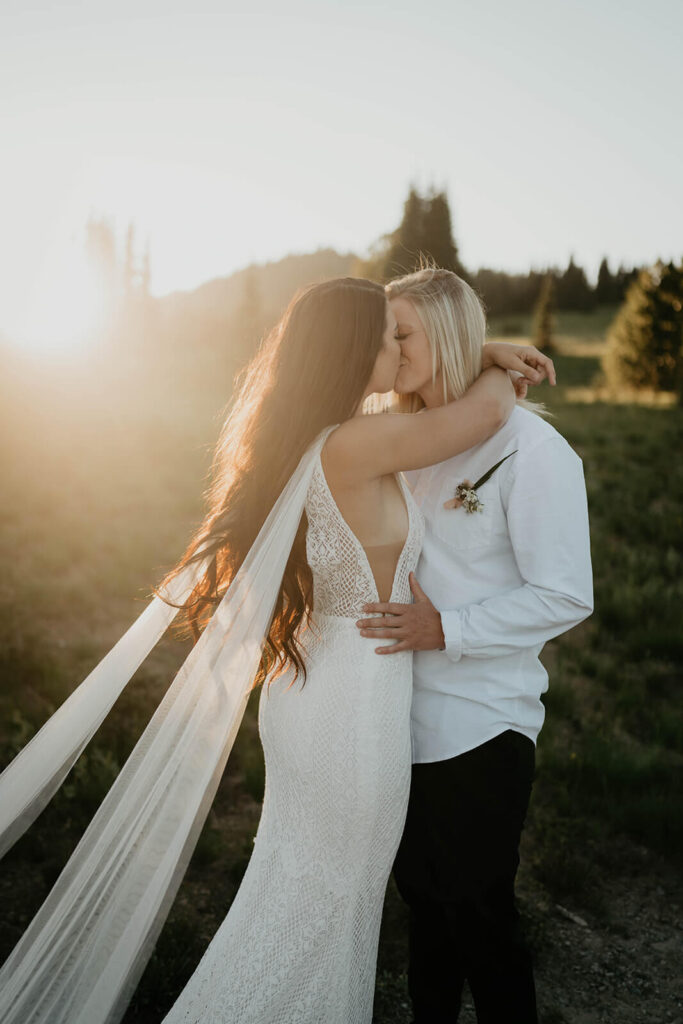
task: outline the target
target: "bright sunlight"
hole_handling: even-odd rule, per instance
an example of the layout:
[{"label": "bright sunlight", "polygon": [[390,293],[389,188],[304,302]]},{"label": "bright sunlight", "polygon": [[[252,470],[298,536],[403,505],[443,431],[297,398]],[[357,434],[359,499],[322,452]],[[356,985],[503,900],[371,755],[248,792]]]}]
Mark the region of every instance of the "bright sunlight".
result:
[{"label": "bright sunlight", "polygon": [[34,281],[23,315],[18,318],[16,333],[18,340],[33,351],[47,354],[68,353],[84,346],[100,326],[107,307],[106,284],[88,256],[81,238],[57,249],[53,248],[47,252]]}]

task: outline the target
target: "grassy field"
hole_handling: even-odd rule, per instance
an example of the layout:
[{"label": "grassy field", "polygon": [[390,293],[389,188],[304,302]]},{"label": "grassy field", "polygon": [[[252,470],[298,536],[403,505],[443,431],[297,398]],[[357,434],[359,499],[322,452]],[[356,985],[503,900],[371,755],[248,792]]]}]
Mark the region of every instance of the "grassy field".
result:
[{"label": "grassy field", "polygon": [[[603,306],[587,314],[570,311],[561,311],[554,314],[556,341],[561,348],[567,346],[571,349],[585,342],[593,343],[597,347],[604,342],[604,338],[618,307]],[[489,332],[492,337],[511,339],[517,336],[528,341],[532,328],[532,314],[509,314],[492,317],[489,322]]]},{"label": "grassy field", "polygon": [[[584,460],[590,508],[596,609],[589,621],[545,647],[543,658],[550,672],[546,725],[539,741],[537,778],[525,837],[520,882],[521,905],[531,939],[540,956],[539,993],[547,1024],[583,1020],[637,1021],[639,1016],[567,1017],[542,954],[556,942],[549,909],[561,905],[606,932],[616,927],[612,895],[621,879],[631,892],[655,866],[670,880],[680,857],[683,816],[683,717],[679,695],[681,653],[683,464],[680,459],[683,413],[679,408],[571,400],[575,388],[589,389],[597,376],[609,312],[559,318],[558,389],[543,392],[555,424]],[[0,397],[2,500],[0,527],[3,571],[0,580],[0,751],[3,766],[111,647],[145,605],[152,586],[179,555],[202,512],[201,494],[234,367],[189,378],[167,366],[163,375],[142,374],[134,385],[108,367],[40,369],[7,353]],[[228,909],[247,862],[260,811],[263,771],[252,701],[224,779],[171,914],[125,1019],[126,1024],[154,1024],[172,1003]],[[167,635],[143,665],[50,806],[5,859],[0,878],[3,923],[0,956],[5,958],[44,898],[189,648]],[[392,884],[389,889],[381,939],[376,1024],[409,1021],[405,983],[405,913]],[[525,318],[492,324],[492,335],[524,336],[529,326]]]}]

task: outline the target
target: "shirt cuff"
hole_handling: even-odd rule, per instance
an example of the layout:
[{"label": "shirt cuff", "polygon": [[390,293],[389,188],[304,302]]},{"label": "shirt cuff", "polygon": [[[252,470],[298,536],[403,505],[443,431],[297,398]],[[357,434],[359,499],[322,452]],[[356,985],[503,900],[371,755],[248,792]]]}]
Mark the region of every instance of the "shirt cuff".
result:
[{"label": "shirt cuff", "polygon": [[459,610],[450,610],[440,612],[443,633],[445,640],[445,652],[448,658],[454,662],[460,661],[462,654],[462,629],[461,614]]}]

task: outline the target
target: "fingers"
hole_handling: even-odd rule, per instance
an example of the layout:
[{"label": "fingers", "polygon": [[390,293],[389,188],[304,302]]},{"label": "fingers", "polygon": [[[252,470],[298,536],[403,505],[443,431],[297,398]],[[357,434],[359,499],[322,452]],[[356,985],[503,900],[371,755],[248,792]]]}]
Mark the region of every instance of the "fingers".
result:
[{"label": "fingers", "polygon": [[539,353],[539,359],[545,375],[552,386],[556,386],[556,374],[553,361],[549,357],[545,356],[541,353]]},{"label": "fingers", "polygon": [[412,570],[409,574],[409,583],[412,592],[417,599],[428,600],[427,596],[420,586],[414,573]]},{"label": "fingers", "polygon": [[523,365],[523,377],[533,384],[540,384],[545,378],[545,373],[543,369],[538,367],[537,362],[533,354],[526,354],[520,358]]},{"label": "fingers", "polygon": [[532,365],[534,359],[527,363],[524,348],[520,347],[511,359],[511,364],[508,368],[511,374],[520,374],[518,378],[512,377],[513,386],[517,380],[524,378],[529,380],[533,383],[539,384],[544,378],[543,374]]},{"label": "fingers", "polygon": [[383,614],[389,611],[389,603],[368,603],[363,606],[363,612],[370,614]]},{"label": "fingers", "polygon": [[548,379],[550,384],[554,386],[556,383],[556,373],[552,359],[533,346],[527,346],[522,349],[518,350],[520,360],[526,364],[526,368],[524,372],[525,376],[529,378],[531,383],[539,383],[544,379]]},{"label": "fingers", "polygon": [[399,622],[397,617],[393,618],[384,617],[382,618],[366,619],[357,621],[356,625],[360,630],[383,629],[395,629],[399,628]]},{"label": "fingers", "polygon": [[382,603],[368,603],[363,606],[363,612],[373,614],[377,613],[381,614],[400,615],[404,613],[406,609],[412,606],[408,604],[401,604],[393,602],[389,603],[386,602]]},{"label": "fingers", "polygon": [[384,628],[376,628],[374,629],[368,629],[360,630],[360,634],[361,636],[373,639],[388,639],[396,642],[401,635],[397,631]]},{"label": "fingers", "polygon": [[381,647],[375,649],[375,653],[381,655],[391,654],[405,650],[410,650],[411,648],[408,642],[404,641],[392,645],[388,645]]}]

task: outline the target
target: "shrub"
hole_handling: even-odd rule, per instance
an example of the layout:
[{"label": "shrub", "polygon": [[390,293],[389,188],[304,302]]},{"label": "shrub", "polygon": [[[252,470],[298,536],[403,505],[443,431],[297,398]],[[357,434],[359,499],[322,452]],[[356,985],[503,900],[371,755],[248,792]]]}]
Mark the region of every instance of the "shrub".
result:
[{"label": "shrub", "polygon": [[554,305],[554,288],[552,275],[547,274],[543,282],[537,303],[534,310],[532,342],[541,351],[551,353],[555,348],[553,339],[554,325],[553,309]]},{"label": "shrub", "polygon": [[627,291],[626,299],[608,333],[604,367],[608,382],[613,388],[648,389],[681,392],[683,385],[683,267],[659,262],[654,267],[643,269]]}]

